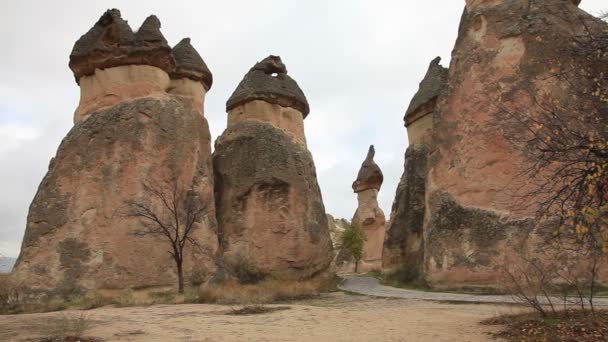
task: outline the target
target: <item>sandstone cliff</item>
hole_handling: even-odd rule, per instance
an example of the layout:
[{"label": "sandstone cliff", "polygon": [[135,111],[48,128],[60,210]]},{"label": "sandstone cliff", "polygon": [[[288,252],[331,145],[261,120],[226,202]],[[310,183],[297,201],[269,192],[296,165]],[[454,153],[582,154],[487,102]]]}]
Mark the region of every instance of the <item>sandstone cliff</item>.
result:
[{"label": "sandstone cliff", "polygon": [[[75,125],[63,140],[31,205],[21,252],[14,272],[32,289],[63,295],[76,295],[93,290],[104,293],[127,288],[133,289],[175,285],[175,264],[168,252],[170,247],[164,240],[151,236],[144,237],[134,236],[132,232],[143,224],[139,220],[121,215],[121,209],[127,201],[152,200],[142,198],[144,183],[164,189],[173,181],[181,188],[197,193],[207,204],[209,215],[192,236],[202,247],[187,253],[185,264],[186,281],[199,284],[214,271],[217,242],[209,129],[203,114],[203,98],[211,83],[210,73],[194,49],[186,45],[187,54],[182,53],[184,44],[178,45],[173,53],[160,31],[160,23],[154,15],[148,18],[137,32],[133,32],[117,10],[109,10],[99,20],[94,27],[77,41],[70,57],[70,65],[81,90],[80,104],[75,114]],[[175,73],[175,64],[181,68]]]},{"label": "sandstone cliff", "polygon": [[406,155],[405,172],[398,189],[385,244],[384,264],[390,269],[401,266],[413,268],[417,275],[433,285],[494,284],[500,272],[500,266],[517,245],[527,238],[532,224],[529,219],[534,214],[535,205],[523,205],[516,200],[518,192],[526,191],[529,181],[518,176],[531,161],[525,146],[516,142],[515,137],[520,134],[506,114],[523,111],[532,117],[541,111],[544,101],[566,109],[571,103],[568,95],[578,93],[574,87],[586,88],[585,81],[575,79],[568,82],[554,76],[574,68],[588,69],[585,60],[575,59],[569,51],[575,38],[606,29],[606,25],[578,8],[578,1],[551,0],[539,2],[519,0],[481,1],[467,0],[449,70],[441,69],[437,60],[433,62],[409,108],[405,119],[411,146]]},{"label": "sandstone cliff", "polygon": [[328,223],[317,180],[313,159],[306,147],[303,124],[303,120],[309,112],[309,106],[303,93],[294,80],[288,76],[286,68],[279,57],[270,56],[257,64],[247,73],[227,103],[228,127],[216,142],[214,155],[215,187],[217,214],[223,258],[223,265],[228,273],[238,275],[243,268],[262,277],[269,276],[285,279],[299,279],[313,276],[327,270],[332,258],[332,244],[328,229]]},{"label": "sandstone cliff", "polygon": [[591,32],[599,32],[607,26],[580,9],[572,1],[550,0],[539,2],[504,0],[493,2],[467,1],[456,45],[454,49],[445,94],[439,99],[434,116],[433,155],[429,162],[429,177],[426,190],[427,220],[425,228],[425,274],[430,283],[440,284],[446,282],[491,283],[495,281],[506,256],[513,251],[515,245],[526,238],[528,219],[536,209],[534,203],[517,203],[517,196],[527,185],[527,181],[517,176],[531,162],[523,145],[514,143],[514,137],[522,132],[512,131],[514,122],[507,119],[505,113],[522,111],[533,116],[543,110],[544,101],[568,108],[568,94],[575,94],[579,79],[564,80],[555,76],[572,68],[586,68],[584,61],[573,57],[568,50],[576,37]]}]

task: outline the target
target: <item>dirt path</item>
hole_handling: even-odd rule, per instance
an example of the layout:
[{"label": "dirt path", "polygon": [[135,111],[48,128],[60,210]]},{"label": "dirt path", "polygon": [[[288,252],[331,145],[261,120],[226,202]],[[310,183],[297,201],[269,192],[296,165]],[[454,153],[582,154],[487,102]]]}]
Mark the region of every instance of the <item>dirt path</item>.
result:
[{"label": "dirt path", "polygon": [[[430,292],[404,289],[381,285],[378,279],[366,276],[342,276],[345,281],[339,286],[340,290],[371,296],[387,298],[395,298],[424,300],[454,302],[471,303],[506,304],[521,303],[509,295],[481,295],[452,293]],[[596,306],[608,306],[608,298],[597,298],[593,300]],[[558,298],[556,302],[561,302]]]},{"label": "dirt path", "polygon": [[382,299],[335,293],[322,298],[289,305],[290,309],[271,313],[249,316],[237,316],[227,315],[231,308],[226,306],[208,305],[160,305],[148,307],[116,308],[107,307],[94,310],[8,316],[0,316],[0,341],[18,341],[45,336],[64,320],[76,317],[86,317],[90,324],[84,335],[101,338],[107,341],[423,341],[460,341],[492,341],[488,334],[494,328],[480,325],[481,320],[500,314],[513,312],[514,307],[489,305],[460,305],[400,299]]}]

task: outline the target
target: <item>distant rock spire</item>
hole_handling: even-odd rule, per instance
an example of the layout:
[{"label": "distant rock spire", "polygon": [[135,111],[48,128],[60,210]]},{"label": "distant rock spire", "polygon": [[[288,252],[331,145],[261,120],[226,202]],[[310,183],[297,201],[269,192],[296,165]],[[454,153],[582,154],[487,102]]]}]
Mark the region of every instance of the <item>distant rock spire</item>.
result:
[{"label": "distant rock spire", "polygon": [[250,101],[261,100],[287,107],[295,108],[303,114],[304,118],[309,114],[310,110],[306,97],[294,79],[288,76],[286,67],[279,56],[272,55],[257,63],[245,76],[227,102],[227,111]]},{"label": "distant rock spire", "polygon": [[419,108],[437,98],[444,88],[447,83],[448,73],[448,69],[440,65],[441,57],[436,57],[430,64],[426,74],[424,78],[419,85],[419,89],[412,99],[406,112],[404,120],[407,122],[411,115],[416,112]]},{"label": "distant rock spire", "polygon": [[383,176],[382,172],[379,167],[374,161],[375,149],[372,144],[369,148],[368,153],[361,167],[356,180],[352,186],[354,192],[358,193],[366,190],[373,189],[380,190],[381,186],[383,182]]},{"label": "distant rock spire", "polygon": [[191,44],[190,38],[185,38],[172,48],[172,53],[176,63],[176,68],[171,74],[171,78],[176,79],[185,77],[202,83],[205,87],[207,91],[211,88],[213,81],[213,77],[211,72],[201,56]]},{"label": "distant rock spire", "polygon": [[171,50],[160,30],[161,23],[156,16],[151,16],[146,19],[136,34],[124,19],[122,19],[119,9],[110,9],[105,12],[90,30],[86,33],[76,42],[70,55],[70,61],[69,65],[78,83],[81,77],[91,75],[98,69],[102,69],[124,65],[149,65],[158,67],[169,73],[174,69],[175,63],[171,54]]}]

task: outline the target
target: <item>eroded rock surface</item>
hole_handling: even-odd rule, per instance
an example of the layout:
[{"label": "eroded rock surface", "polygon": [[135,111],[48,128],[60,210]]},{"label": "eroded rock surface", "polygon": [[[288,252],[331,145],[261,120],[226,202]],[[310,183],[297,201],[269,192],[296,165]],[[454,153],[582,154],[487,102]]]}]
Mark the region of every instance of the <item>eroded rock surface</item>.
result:
[{"label": "eroded rock surface", "polygon": [[412,269],[411,275],[421,275],[424,253],[423,241],[424,237],[425,195],[428,166],[429,149],[427,145],[421,144],[415,144],[409,146],[405,154],[404,171],[397,189],[391,212],[390,220],[387,225],[384,243],[383,266],[384,271],[391,272],[403,267]]},{"label": "eroded rock surface", "polygon": [[[465,280],[471,283],[495,283],[505,256],[501,248],[518,234],[522,221],[534,214],[536,207],[531,203],[518,203],[517,194],[529,192],[529,182],[518,176],[529,161],[525,148],[514,142],[517,132],[506,114],[522,112],[533,116],[549,104],[568,109],[569,95],[578,92],[572,85],[581,81],[575,77],[566,82],[555,76],[576,66],[582,70],[586,69],[569,51],[575,38],[588,32],[599,32],[607,28],[605,24],[581,10],[570,1],[552,0],[537,2],[503,0],[499,1],[468,1],[453,54],[445,93],[438,99],[434,119],[432,154],[426,192],[427,206],[427,221],[425,225],[425,271],[427,279],[435,284],[450,284]],[[535,101],[541,101],[543,105],[537,105]]]},{"label": "eroded rock surface", "polygon": [[[217,212],[223,255],[223,264],[229,273],[238,274],[240,269],[247,268],[261,276],[272,276],[284,279],[299,279],[313,276],[327,270],[332,260],[332,244],[328,229],[328,223],[317,180],[313,159],[303,140],[303,118],[308,112],[308,104],[299,87],[286,73],[286,68],[279,57],[271,56],[254,66],[239,85],[226,105],[229,115],[228,128],[217,140],[213,159],[214,163]],[[289,113],[286,119],[281,113]]]},{"label": "eroded rock surface", "polygon": [[203,223],[194,236],[209,252],[188,254],[185,267],[187,280],[200,275],[209,276],[215,268],[214,254],[218,247],[213,206],[213,184],[210,154],[210,139],[207,123],[192,106],[189,100],[166,95],[158,98],[144,98],[118,105],[95,114],[81,124],[74,127],[64,139],[31,205],[21,252],[15,271],[30,288],[70,295],[76,295],[88,290],[107,290],[175,285],[175,263],[170,256],[167,242],[155,237],[137,237],[132,234],[141,224],[138,219],[122,217],[121,210],[125,205],[125,201],[141,199],[143,182],[159,186],[175,175],[182,185],[199,193],[210,205],[208,221]]}]

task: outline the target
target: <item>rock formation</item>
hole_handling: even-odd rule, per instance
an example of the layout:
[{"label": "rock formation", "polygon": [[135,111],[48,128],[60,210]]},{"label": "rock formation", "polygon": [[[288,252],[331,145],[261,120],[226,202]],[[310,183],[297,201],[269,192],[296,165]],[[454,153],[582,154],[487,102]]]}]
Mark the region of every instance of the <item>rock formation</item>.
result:
[{"label": "rock formation", "polygon": [[386,231],[383,256],[383,269],[387,272],[395,271],[399,268],[406,269],[408,274],[420,274],[423,260],[423,230],[425,211],[425,193],[428,168],[428,161],[433,129],[433,115],[436,109],[437,100],[445,88],[448,74],[448,70],[440,65],[441,58],[437,57],[431,62],[424,78],[420,84],[417,92],[411,101],[406,112],[404,119],[410,145],[405,153],[404,172],[399,182],[388,225]]},{"label": "rock formation", "polygon": [[358,207],[352,219],[352,224],[357,225],[364,233],[365,240],[362,259],[362,270],[369,269],[381,269],[383,244],[385,233],[385,219],[384,212],[380,209],[377,198],[383,181],[383,175],[380,169],[373,159],[375,155],[375,150],[373,145],[369,147],[368,154],[361,167],[357,177],[352,186],[353,190],[357,195],[358,203]]},{"label": "rock formation", "polygon": [[327,214],[329,233],[330,231],[330,236],[332,243],[333,249],[335,254],[341,249],[342,245],[342,235],[346,229],[351,225],[346,219],[335,218],[331,215]]},{"label": "rock formation", "polygon": [[517,244],[527,238],[535,206],[514,206],[516,194],[527,186],[526,180],[516,177],[530,161],[524,146],[514,142],[513,123],[505,117],[505,113],[526,110],[531,116],[543,109],[533,101],[540,98],[567,108],[567,94],[574,93],[573,85],[551,76],[578,64],[567,51],[574,39],[588,31],[599,32],[607,26],[578,8],[579,1],[550,0],[539,2],[511,0],[485,1],[467,0],[448,73],[433,63],[410,107],[405,119],[412,145],[406,154],[405,172],[398,189],[385,244],[384,264],[394,269],[400,266],[415,267],[414,273],[432,285],[495,284],[501,266]]},{"label": "rock formation", "polygon": [[160,30],[160,23],[155,16],[148,17],[137,32],[133,32],[118,10],[108,10],[90,30],[77,41],[70,56],[70,66],[81,89],[80,103],[74,117],[75,125],[63,140],[31,205],[21,252],[15,270],[29,288],[61,295],[76,295],[91,291],[108,294],[115,290],[175,286],[176,280],[175,264],[168,252],[171,245],[157,237],[137,237],[132,232],[143,224],[139,219],[122,216],[121,210],[127,201],[150,200],[155,207],[162,206],[153,199],[142,198],[144,183],[164,191],[171,191],[169,183],[198,194],[208,205],[208,220],[199,223],[193,237],[203,247],[187,253],[184,263],[186,280],[197,284],[214,271],[218,241],[216,231],[209,128],[203,114],[204,95],[211,86],[211,74],[188,40],[181,41],[172,52]]},{"label": "rock formation", "polygon": [[306,146],[303,121],[309,112],[308,102],[298,85],[287,73],[286,67],[278,56],[270,56],[257,64],[248,72],[227,102],[228,127],[216,142],[213,160],[215,175],[215,188],[218,222],[223,259],[223,265],[228,273],[235,274],[245,267],[262,277],[269,276],[285,279],[299,279],[313,276],[326,270],[332,259],[332,245],[328,229],[328,223],[317,180],[313,159]]}]

